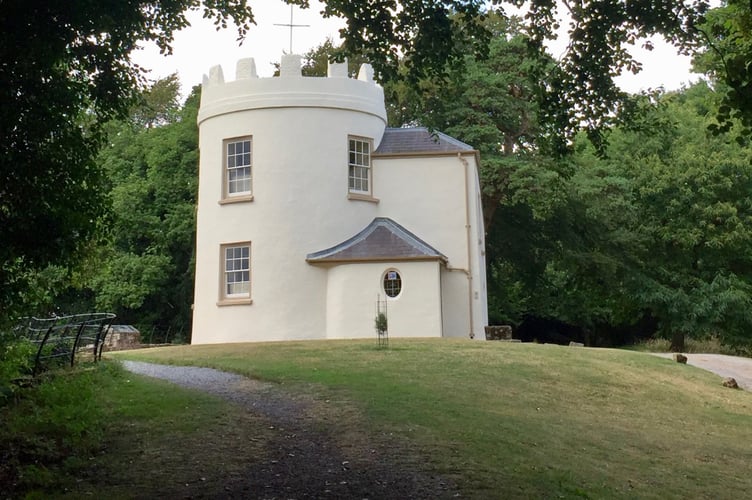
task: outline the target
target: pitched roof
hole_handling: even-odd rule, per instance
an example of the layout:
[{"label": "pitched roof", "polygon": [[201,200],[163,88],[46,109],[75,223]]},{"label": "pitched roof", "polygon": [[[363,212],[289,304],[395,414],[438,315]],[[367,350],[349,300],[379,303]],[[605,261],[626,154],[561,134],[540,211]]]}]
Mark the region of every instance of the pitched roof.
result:
[{"label": "pitched roof", "polygon": [[453,152],[474,151],[474,148],[456,139],[438,131],[431,131],[424,127],[415,127],[411,128],[387,128],[378,147],[373,154],[427,153],[436,152]]},{"label": "pitched roof", "polygon": [[320,263],[350,261],[422,260],[437,260],[448,261],[445,256],[409,231],[389,218],[377,217],[369,225],[354,236],[333,247],[313,253],[307,255],[306,260],[311,263]]}]

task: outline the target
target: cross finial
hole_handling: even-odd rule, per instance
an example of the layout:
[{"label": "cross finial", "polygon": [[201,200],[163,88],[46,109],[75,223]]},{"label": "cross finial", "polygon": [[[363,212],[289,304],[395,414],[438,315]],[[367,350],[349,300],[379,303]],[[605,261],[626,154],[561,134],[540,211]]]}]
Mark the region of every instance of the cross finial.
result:
[{"label": "cross finial", "polygon": [[289,27],[290,31],[290,42],[289,49],[291,55],[293,52],[293,29],[299,27],[308,27],[311,25],[297,24],[293,23],[293,6],[291,3],[290,8],[290,20],[289,24],[274,24],[277,26]]}]

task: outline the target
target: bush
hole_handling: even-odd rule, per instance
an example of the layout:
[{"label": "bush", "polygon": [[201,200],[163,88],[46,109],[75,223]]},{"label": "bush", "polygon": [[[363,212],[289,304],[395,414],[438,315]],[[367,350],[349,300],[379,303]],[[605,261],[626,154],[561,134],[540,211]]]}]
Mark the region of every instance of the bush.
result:
[{"label": "bush", "polygon": [[45,380],[27,394],[18,406],[25,418],[9,422],[10,431],[19,436],[31,436],[24,446],[35,448],[43,454],[49,454],[48,459],[57,460],[66,458],[72,451],[87,452],[92,448],[92,443],[98,443],[101,436],[101,408],[97,405],[96,395],[98,391],[95,371],[73,370],[69,369],[47,375]]},{"label": "bush", "polygon": [[[684,353],[704,353],[749,356],[751,355],[749,348],[733,347],[723,344],[719,338],[715,336],[699,339],[685,338],[685,348]],[[632,346],[635,350],[647,352],[670,352],[670,346],[671,342],[668,339],[657,338],[646,340]]]},{"label": "bush", "polygon": [[18,396],[20,388],[18,384],[19,380],[30,376],[33,368],[33,357],[36,351],[36,346],[27,340],[12,334],[6,333],[0,333],[0,408]]},{"label": "bush", "polygon": [[107,414],[100,397],[101,391],[107,390],[107,386],[119,377],[120,369],[103,363],[94,365],[82,365],[46,373],[37,380],[37,384],[27,389],[22,397],[0,409],[0,421],[4,422],[0,429],[0,483],[12,484],[12,489],[26,492],[36,490],[55,491],[58,486],[55,482],[67,477],[75,477],[88,466],[89,458],[101,451]]},{"label": "bush", "polygon": [[383,334],[387,331],[388,327],[387,318],[383,312],[379,312],[375,318],[375,328],[379,334]]}]

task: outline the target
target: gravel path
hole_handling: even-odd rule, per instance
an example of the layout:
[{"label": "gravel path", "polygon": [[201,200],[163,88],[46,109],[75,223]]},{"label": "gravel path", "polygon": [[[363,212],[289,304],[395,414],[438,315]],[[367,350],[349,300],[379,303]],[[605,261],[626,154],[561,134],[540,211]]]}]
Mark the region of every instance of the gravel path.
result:
[{"label": "gravel path", "polygon": [[[724,378],[731,377],[735,379],[740,387],[752,392],[752,358],[737,357],[733,356],[716,354],[686,354],[688,359],[687,364],[695,366],[712,372]],[[652,353],[658,356],[671,359],[674,354],[671,353]]]},{"label": "gravel path", "polygon": [[229,483],[217,498],[298,499],[390,499],[397,498],[430,499],[460,497],[455,485],[441,477],[427,472],[422,460],[388,433],[376,435],[344,429],[339,425],[348,415],[331,415],[331,409],[321,409],[321,404],[303,394],[287,392],[275,384],[261,382],[238,375],[207,368],[163,365],[122,360],[123,367],[132,372],[169,381],[178,385],[211,393],[237,404],[269,420],[269,428],[275,431],[274,437],[266,443],[267,458],[261,464],[249,466],[242,480]]},{"label": "gravel path", "polygon": [[302,411],[305,405],[302,401],[296,401],[289,395],[284,394],[277,390],[273,384],[261,382],[240,375],[209,368],[165,365],[123,360],[122,364],[125,369],[131,372],[168,381],[184,387],[201,390],[218,396],[247,408],[266,417],[288,423],[299,421],[305,415]]}]

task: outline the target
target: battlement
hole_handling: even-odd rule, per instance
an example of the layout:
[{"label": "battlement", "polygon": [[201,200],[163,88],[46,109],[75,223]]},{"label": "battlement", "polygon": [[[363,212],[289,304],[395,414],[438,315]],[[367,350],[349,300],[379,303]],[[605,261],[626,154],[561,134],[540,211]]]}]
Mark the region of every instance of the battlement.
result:
[{"label": "battlement", "polygon": [[198,119],[199,124],[206,119],[219,115],[246,110],[281,107],[307,107],[344,109],[376,115],[386,121],[383,90],[374,80],[374,71],[369,64],[362,64],[357,78],[349,78],[347,70],[347,63],[329,63],[327,77],[304,77],[301,73],[301,55],[282,55],[279,77],[259,78],[253,57],[241,59],[237,62],[235,80],[225,81],[222,67],[218,65],[211,68],[208,75],[203,77],[201,104]]},{"label": "battlement", "polygon": [[[272,78],[289,78],[302,77],[301,68],[301,56],[293,54],[291,55],[286,54],[282,56],[280,67],[280,76]],[[259,78],[257,72],[254,58],[244,58],[237,61],[236,68],[236,80],[255,79]],[[225,83],[222,66],[218,65],[210,68],[209,75],[204,75],[203,80],[203,86],[220,85]],[[344,63],[329,63],[327,78],[348,78],[348,64],[346,59]],[[358,75],[357,80],[375,84],[374,77],[374,71],[370,64],[362,64]]]}]

